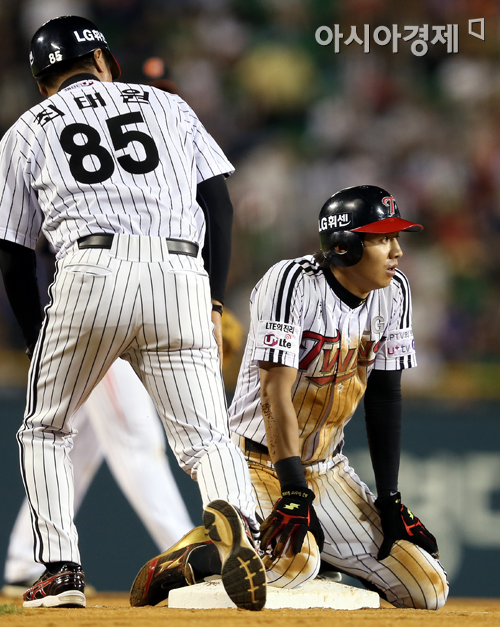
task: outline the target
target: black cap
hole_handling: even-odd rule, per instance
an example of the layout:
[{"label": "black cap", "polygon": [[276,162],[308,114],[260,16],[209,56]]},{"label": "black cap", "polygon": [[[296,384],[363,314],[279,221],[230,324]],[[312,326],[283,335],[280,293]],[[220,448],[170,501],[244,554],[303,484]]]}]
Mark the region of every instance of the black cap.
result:
[{"label": "black cap", "polygon": [[319,216],[319,230],[320,234],[324,232],[351,231],[359,233],[389,233],[401,231],[419,232],[424,228],[420,225],[409,221],[402,218],[395,198],[387,191],[376,186],[362,185],[343,189],[331,196],[323,206]]},{"label": "black cap", "polygon": [[37,77],[45,70],[63,61],[79,58],[97,49],[104,49],[109,52],[112,78],[117,79],[121,73],[118,63],[110,51],[109,46],[102,32],[88,19],[77,16],[62,16],[48,21],[38,29],[31,40],[30,51],[30,64],[33,76]]}]

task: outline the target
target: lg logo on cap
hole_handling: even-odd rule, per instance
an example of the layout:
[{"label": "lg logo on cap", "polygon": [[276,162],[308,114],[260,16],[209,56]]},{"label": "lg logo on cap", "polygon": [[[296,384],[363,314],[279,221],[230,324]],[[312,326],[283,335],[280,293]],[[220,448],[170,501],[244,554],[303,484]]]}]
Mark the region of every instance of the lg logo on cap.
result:
[{"label": "lg logo on cap", "polygon": [[80,33],[75,30],[74,33],[76,40],[80,43],[86,41],[94,41],[94,40],[106,42],[103,34],[96,30],[85,29]]}]

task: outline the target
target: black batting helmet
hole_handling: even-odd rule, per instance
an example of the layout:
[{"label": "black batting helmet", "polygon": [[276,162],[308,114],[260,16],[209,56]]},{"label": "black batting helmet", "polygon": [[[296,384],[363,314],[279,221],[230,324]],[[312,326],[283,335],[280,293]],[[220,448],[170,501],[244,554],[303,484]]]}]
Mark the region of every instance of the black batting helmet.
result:
[{"label": "black batting helmet", "polygon": [[111,52],[104,36],[90,20],[77,16],[62,16],[46,22],[38,29],[32,38],[30,46],[30,64],[33,76],[37,77],[45,70],[60,62],[81,57],[97,49],[103,49],[109,52],[110,67],[113,79],[120,77],[120,67]]},{"label": "black batting helmet", "polygon": [[[389,233],[401,231],[412,231],[417,232],[423,229],[421,225],[402,219],[398,206],[393,196],[381,188],[369,185],[362,185],[343,189],[331,196],[321,209],[319,217],[319,232],[321,249],[325,258],[330,264],[346,267],[355,265],[362,259],[364,247],[363,234],[368,233]],[[343,252],[339,252],[336,247],[341,248]]]}]

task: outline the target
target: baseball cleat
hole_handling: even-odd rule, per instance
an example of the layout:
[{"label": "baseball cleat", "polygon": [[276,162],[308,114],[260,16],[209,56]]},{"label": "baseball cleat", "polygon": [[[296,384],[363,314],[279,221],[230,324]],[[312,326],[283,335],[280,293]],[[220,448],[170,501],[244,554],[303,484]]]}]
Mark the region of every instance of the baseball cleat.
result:
[{"label": "baseball cleat", "polygon": [[39,607],[86,607],[86,598],[84,593],[85,587],[85,576],[83,571],[80,566],[75,565],[63,564],[56,573],[52,573],[47,570],[40,577],[24,594],[23,599],[24,599],[23,606],[32,608]]},{"label": "baseball cleat", "polygon": [[264,565],[254,547],[251,533],[246,522],[238,510],[224,500],[215,500],[208,505],[203,513],[203,520],[209,536],[218,549],[222,564],[222,581],[229,598],[240,608],[250,610],[260,610],[264,607],[266,600],[266,574]]},{"label": "baseball cleat", "polygon": [[167,598],[171,590],[197,583],[191,566],[188,562],[189,557],[195,549],[211,543],[205,529],[200,526],[190,531],[174,545],[166,551],[150,560],[141,568],[134,581],[130,593],[130,605],[136,607],[148,605],[156,605]]},{"label": "baseball cleat", "polygon": [[[23,598],[25,591],[33,585],[37,580],[35,577],[34,579],[12,582],[6,582],[0,590],[0,595],[12,598]],[[92,585],[86,582],[85,587],[85,594],[86,598],[97,596],[97,589]]]}]

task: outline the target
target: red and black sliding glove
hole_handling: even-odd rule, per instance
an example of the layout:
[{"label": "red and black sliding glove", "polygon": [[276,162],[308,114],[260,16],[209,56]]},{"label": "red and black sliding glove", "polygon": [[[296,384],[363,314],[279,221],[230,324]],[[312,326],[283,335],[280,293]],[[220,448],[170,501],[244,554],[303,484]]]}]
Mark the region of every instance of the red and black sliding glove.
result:
[{"label": "red and black sliding glove", "polygon": [[379,509],[384,538],[378,553],[377,560],[384,560],[389,554],[393,545],[396,540],[406,540],[419,546],[435,558],[439,558],[439,551],[435,537],[429,532],[423,524],[401,501],[401,495],[398,491],[394,496],[379,498],[375,501],[375,506]]},{"label": "red and black sliding glove", "polygon": [[274,505],[272,512],[261,524],[261,540],[260,545],[263,550],[267,550],[272,545],[272,557],[280,558],[289,540],[291,552],[295,555],[300,552],[308,530],[314,535],[321,553],[324,543],[324,534],[312,503],[315,497],[314,492],[307,488],[288,488],[282,491],[282,496]]}]

